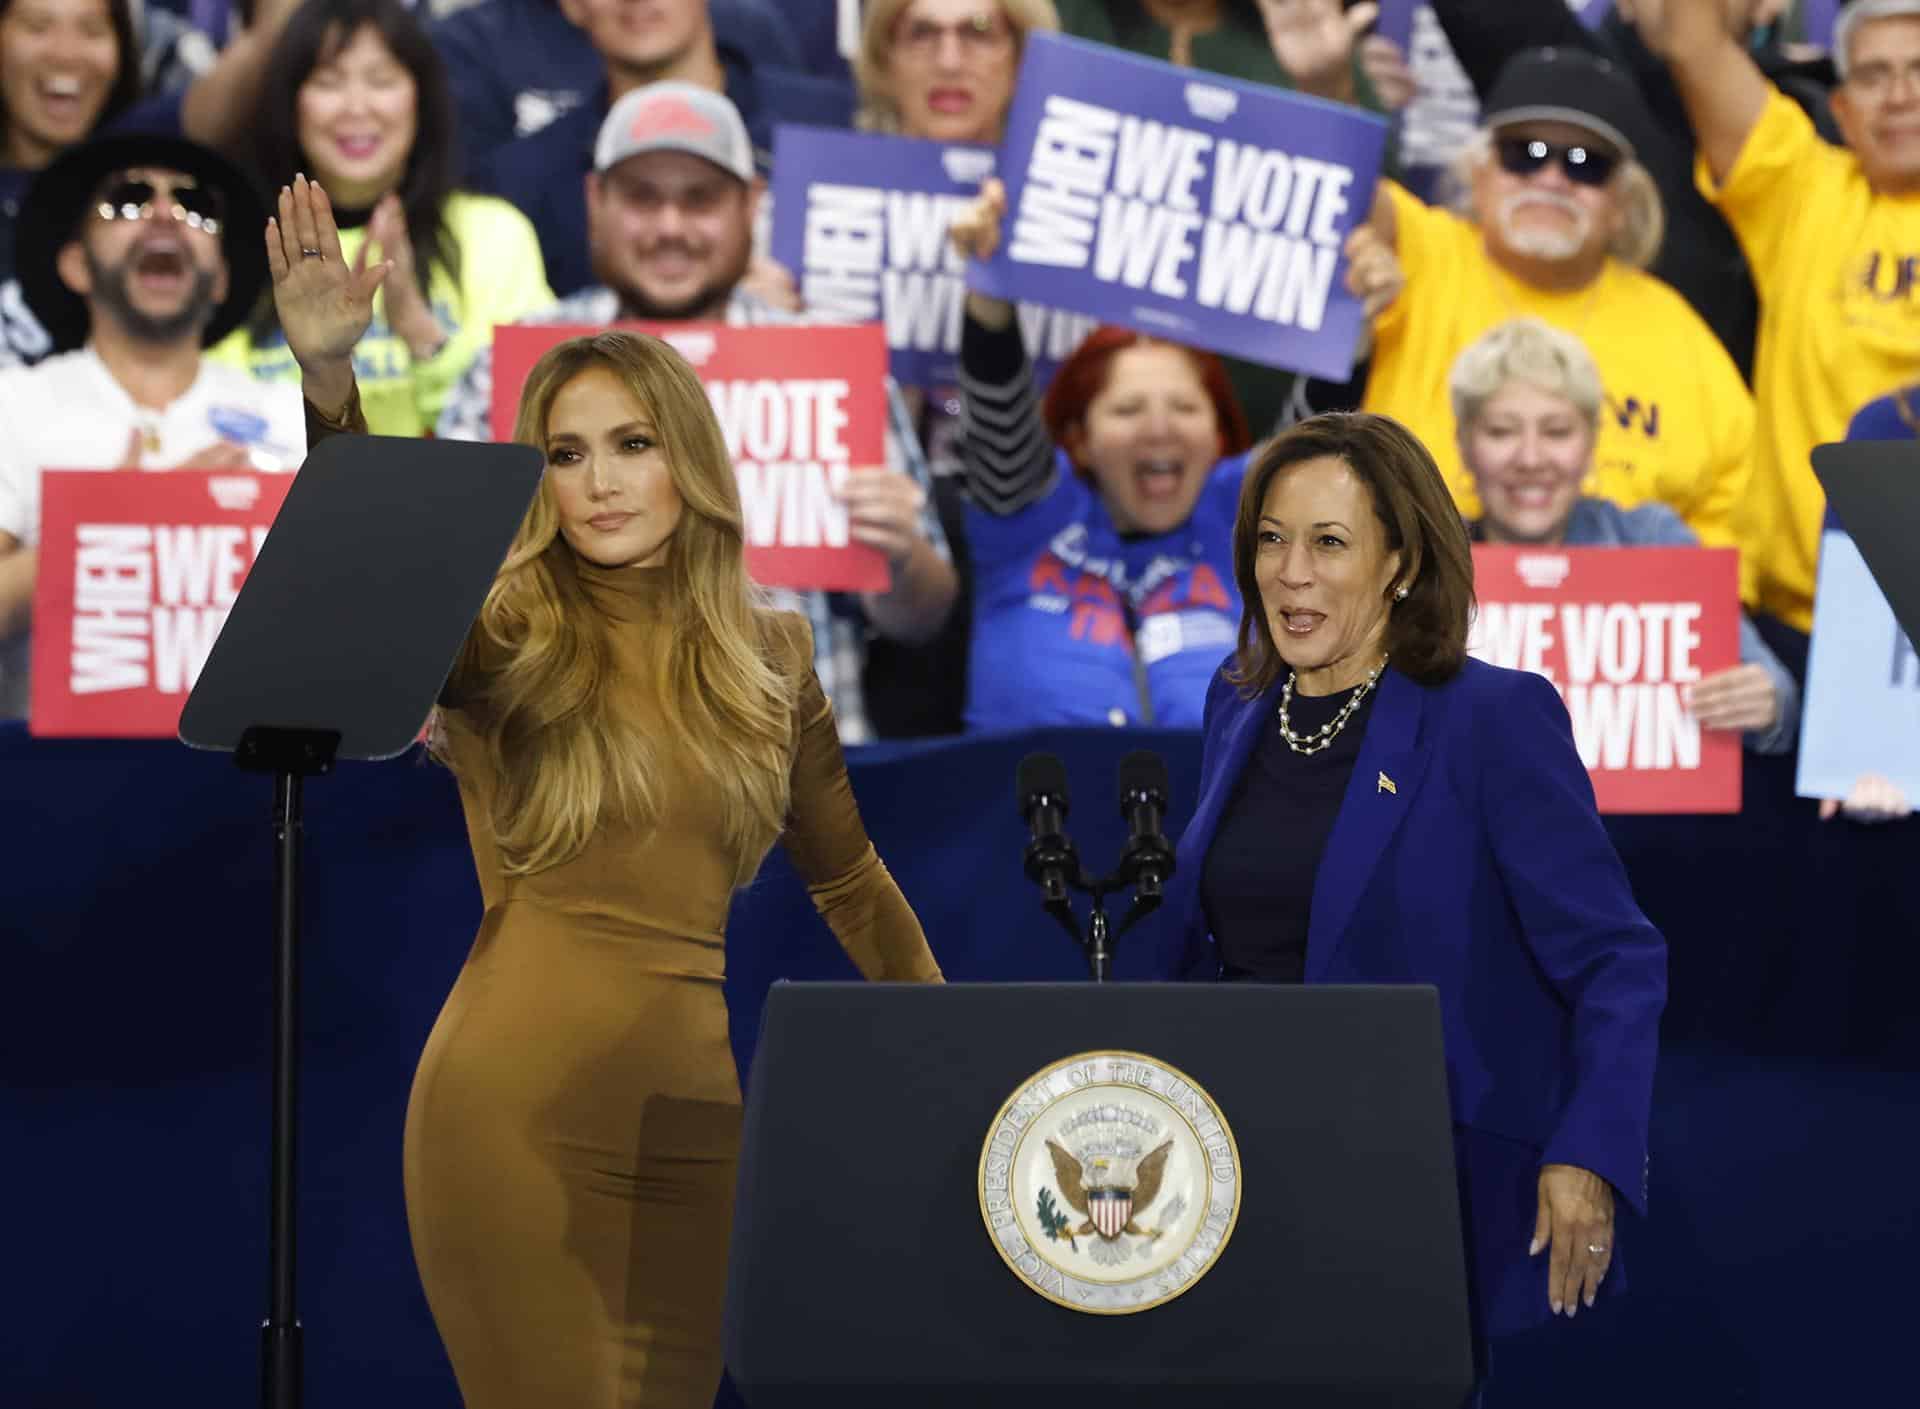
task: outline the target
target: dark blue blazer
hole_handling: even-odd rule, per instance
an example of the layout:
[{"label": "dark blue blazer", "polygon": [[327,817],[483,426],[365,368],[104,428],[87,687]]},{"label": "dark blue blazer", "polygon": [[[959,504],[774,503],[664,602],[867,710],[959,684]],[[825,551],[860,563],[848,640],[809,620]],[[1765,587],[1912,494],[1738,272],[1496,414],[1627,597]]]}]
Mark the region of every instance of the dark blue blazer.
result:
[{"label": "dark blue blazer", "polygon": [[[1422,983],[1438,988],[1477,1319],[1485,1332],[1517,1329],[1547,1317],[1546,1254],[1529,1259],[1541,1163],[1577,1165],[1603,1176],[1627,1205],[1644,1214],[1651,1091],[1666,981],[1665,943],[1638,908],[1618,857],[1597,813],[1590,779],[1576,751],[1566,708],[1549,681],[1470,660],[1452,680],[1429,688],[1390,668],[1382,676],[1355,768],[1316,874],[1304,978],[1307,983]],[[1168,892],[1183,952],[1168,958],[1188,978],[1217,978],[1221,969],[1198,892],[1207,851],[1263,728],[1277,727],[1278,686],[1249,701],[1227,682],[1224,665],[1211,684],[1205,710],[1201,789]],[[1624,1286],[1624,1261],[1618,1248],[1602,1291]]]}]

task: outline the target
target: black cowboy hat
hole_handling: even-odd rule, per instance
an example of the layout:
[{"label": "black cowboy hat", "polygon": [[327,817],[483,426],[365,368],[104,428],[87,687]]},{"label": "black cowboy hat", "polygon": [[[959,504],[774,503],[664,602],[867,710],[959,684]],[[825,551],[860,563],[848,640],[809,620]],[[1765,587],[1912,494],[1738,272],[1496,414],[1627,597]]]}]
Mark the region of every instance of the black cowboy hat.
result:
[{"label": "black cowboy hat", "polygon": [[58,252],[77,236],[83,218],[101,183],[115,172],[140,167],[177,171],[220,195],[224,207],[219,235],[228,272],[228,292],[203,332],[203,345],[212,345],[247,319],[268,277],[263,234],[268,212],[251,185],[235,166],[209,148],[181,138],[144,134],[123,134],[97,138],[67,149],[36,177],[23,201],[17,223],[15,268],[26,303],[51,336],[57,350],[72,350],[85,342],[90,317],[85,301],[64,283],[57,270]]}]

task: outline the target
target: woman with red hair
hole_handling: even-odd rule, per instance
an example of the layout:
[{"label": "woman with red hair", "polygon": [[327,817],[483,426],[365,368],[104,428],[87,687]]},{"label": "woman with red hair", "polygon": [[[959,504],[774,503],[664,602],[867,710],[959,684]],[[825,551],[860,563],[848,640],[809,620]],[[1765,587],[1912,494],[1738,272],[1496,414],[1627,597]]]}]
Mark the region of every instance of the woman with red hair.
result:
[{"label": "woman with red hair", "polygon": [[[968,296],[961,345],[961,460],[969,497],[967,537],[972,558],[972,627],[965,722],[969,731],[1081,723],[1199,727],[1209,680],[1234,645],[1241,607],[1233,570],[1233,525],[1251,437],[1219,357],[1115,327],[1100,328],[1060,367],[1043,401],[1038,398],[1013,305],[972,291]],[[1000,182],[988,181],[976,206],[950,229],[958,249],[984,259],[997,244],[1006,202]],[[1387,290],[1398,270],[1385,251],[1350,249],[1349,286]]]}]

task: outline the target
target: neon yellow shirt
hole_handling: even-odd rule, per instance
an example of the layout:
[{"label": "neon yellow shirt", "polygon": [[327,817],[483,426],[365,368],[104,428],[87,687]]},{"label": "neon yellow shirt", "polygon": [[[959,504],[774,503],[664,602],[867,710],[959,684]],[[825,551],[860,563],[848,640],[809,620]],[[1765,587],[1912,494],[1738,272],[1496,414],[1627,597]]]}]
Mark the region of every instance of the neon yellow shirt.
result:
[{"label": "neon yellow shirt", "polygon": [[1396,251],[1407,276],[1404,291],[1375,321],[1373,362],[1363,406],[1405,423],[1432,452],[1463,513],[1476,517],[1481,508],[1459,450],[1449,391],[1452,364],[1473,341],[1511,317],[1532,316],[1583,339],[1598,367],[1606,395],[1592,469],[1582,492],[1630,508],[1653,500],[1676,511],[1706,545],[1733,546],[1733,513],[1749,482],[1755,423],[1752,401],[1737,368],[1706,324],[1668,284],[1610,259],[1597,280],[1584,289],[1562,294],[1522,284],[1492,263],[1477,226],[1387,183],[1397,218]]},{"label": "neon yellow shirt", "polygon": [[1746,254],[1761,302],[1754,381],[1759,413],[1754,482],[1735,524],[1743,552],[1743,592],[1750,605],[1810,631],[1824,494],[1810,466],[1814,446],[1844,439],[1851,416],[1865,404],[1910,382],[1920,364],[1920,196],[1875,195],[1855,155],[1823,141],[1797,103],[1775,90],[1723,185],[1716,186],[1703,159],[1696,165],[1696,182],[1727,219]]},{"label": "neon yellow shirt", "polygon": [[[385,316],[385,289],[376,294],[373,322],[354,350],[355,373],[370,430],[377,434],[418,437],[433,430],[441,407],[480,349],[490,346],[494,327],[553,303],[536,234],[528,220],[508,202],[492,197],[455,193],[446,204],[446,221],[459,246],[459,280],[436,263],[425,290],[436,318],[450,336],[432,358],[416,362],[405,340],[393,332]],[[260,343],[245,325],[208,351],[209,355],[267,380],[298,380],[300,373],[279,330]],[[352,262],[367,237],[364,227],[340,231],[343,256]]]}]

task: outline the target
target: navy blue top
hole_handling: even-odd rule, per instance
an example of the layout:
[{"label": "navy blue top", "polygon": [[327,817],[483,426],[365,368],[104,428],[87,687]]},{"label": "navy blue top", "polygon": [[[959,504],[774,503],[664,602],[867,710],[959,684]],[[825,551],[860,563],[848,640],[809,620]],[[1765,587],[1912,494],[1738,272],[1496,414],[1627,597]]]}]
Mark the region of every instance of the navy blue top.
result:
[{"label": "navy blue top", "polygon": [[[1372,700],[1371,692],[1326,748],[1310,754],[1297,753],[1282,736],[1277,715],[1264,722],[1248,766],[1241,776],[1206,855],[1200,890],[1206,921],[1217,946],[1224,979],[1295,983],[1303,980],[1316,873],[1359,755]],[[1322,697],[1293,696],[1287,709],[1295,735],[1308,737],[1333,720],[1355,692],[1349,690]]]}]

